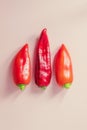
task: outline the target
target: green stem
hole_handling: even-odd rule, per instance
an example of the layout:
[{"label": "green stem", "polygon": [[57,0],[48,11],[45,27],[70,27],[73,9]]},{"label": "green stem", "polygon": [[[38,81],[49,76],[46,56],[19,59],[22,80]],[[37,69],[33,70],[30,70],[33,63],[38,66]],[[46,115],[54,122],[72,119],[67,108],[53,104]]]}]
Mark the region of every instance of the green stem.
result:
[{"label": "green stem", "polygon": [[68,88],[66,89],[70,88],[71,84],[72,83],[66,83],[65,85],[64,83],[64,88]]},{"label": "green stem", "polygon": [[44,86],[41,87],[43,91],[44,90],[47,88]]},{"label": "green stem", "polygon": [[23,91],[25,88],[25,84],[18,84],[18,87],[21,88],[19,89]]}]

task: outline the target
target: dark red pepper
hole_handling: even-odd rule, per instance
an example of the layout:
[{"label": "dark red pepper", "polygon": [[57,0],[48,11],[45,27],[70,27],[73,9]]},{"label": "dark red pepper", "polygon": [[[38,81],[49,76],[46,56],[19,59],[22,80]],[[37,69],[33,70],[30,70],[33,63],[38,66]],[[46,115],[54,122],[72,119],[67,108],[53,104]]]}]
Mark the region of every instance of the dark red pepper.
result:
[{"label": "dark red pepper", "polygon": [[28,84],[29,84],[31,78],[31,74],[30,59],[28,49],[28,44],[25,44],[23,47],[17,54],[14,61],[14,66],[13,70],[14,80],[17,86],[20,86],[18,87],[22,90],[24,90],[25,86]]},{"label": "dark red pepper", "polygon": [[36,58],[35,73],[35,81],[38,86],[42,88],[46,88],[49,84],[51,79],[51,72],[52,74],[51,69],[51,56],[50,51],[49,42],[47,34],[47,30],[45,29],[43,29],[40,36],[37,46],[37,50],[35,51],[37,51]]},{"label": "dark red pepper", "polygon": [[73,75],[72,64],[71,60],[70,55],[64,44],[62,44],[56,55],[55,62],[55,70],[57,83],[61,86],[64,86],[65,88],[69,88],[70,86],[73,81]]}]

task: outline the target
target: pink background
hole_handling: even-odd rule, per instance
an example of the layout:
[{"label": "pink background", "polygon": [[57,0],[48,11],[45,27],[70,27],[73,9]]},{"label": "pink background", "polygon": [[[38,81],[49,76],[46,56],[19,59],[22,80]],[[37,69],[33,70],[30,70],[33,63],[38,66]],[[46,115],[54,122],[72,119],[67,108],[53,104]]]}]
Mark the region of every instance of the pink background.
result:
[{"label": "pink background", "polygon": [[[85,59],[87,55],[87,0],[46,0],[40,1],[42,0],[0,0],[0,130],[87,130],[87,82],[86,84],[87,78],[87,60]],[[68,90],[59,88],[55,81],[54,72],[52,78],[51,82],[48,88],[44,91],[40,89],[35,85],[34,80],[34,74],[33,70],[34,64],[33,65],[34,50],[36,43],[36,41],[39,36],[41,31],[45,26],[48,30],[48,34],[49,38],[52,57],[52,65],[53,63],[53,59],[58,49],[62,42],[64,42],[69,50],[72,58],[74,73],[74,81],[71,88]],[[15,55],[18,51],[24,44],[25,42],[29,42],[29,47],[31,60],[32,70],[32,80],[30,84],[26,88],[24,92],[22,92],[17,88],[13,82],[12,77],[12,61]]]}]

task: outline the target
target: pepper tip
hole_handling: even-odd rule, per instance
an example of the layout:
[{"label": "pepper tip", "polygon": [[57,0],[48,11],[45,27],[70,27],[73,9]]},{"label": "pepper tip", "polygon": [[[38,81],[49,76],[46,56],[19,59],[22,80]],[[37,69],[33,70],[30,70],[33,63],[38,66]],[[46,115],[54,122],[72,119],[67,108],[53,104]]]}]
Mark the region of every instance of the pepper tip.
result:
[{"label": "pepper tip", "polygon": [[47,32],[47,29],[45,28],[41,31],[43,32]]}]

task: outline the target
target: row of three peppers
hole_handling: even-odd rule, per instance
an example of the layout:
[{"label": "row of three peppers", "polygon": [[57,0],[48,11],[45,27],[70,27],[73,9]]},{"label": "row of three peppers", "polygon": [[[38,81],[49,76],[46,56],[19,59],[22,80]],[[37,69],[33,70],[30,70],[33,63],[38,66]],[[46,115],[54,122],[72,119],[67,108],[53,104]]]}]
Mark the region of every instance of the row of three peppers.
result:
[{"label": "row of three peppers", "polygon": [[[52,74],[51,61],[51,56],[50,51],[49,42],[47,34],[47,30],[45,29],[43,29],[41,33],[40,37],[37,44],[36,50],[35,67],[35,83],[40,87],[44,89],[45,88],[49,85],[51,78]],[[26,85],[29,84],[29,83],[31,79],[31,69],[30,58],[29,53],[28,44],[25,44],[23,47],[17,54],[14,61],[14,65],[13,70],[14,80],[17,86],[22,90],[24,90]],[[71,59],[69,53],[64,44],[62,44],[55,57],[55,75],[57,83],[61,86],[64,86],[65,88],[69,88],[73,80],[73,76],[72,67]]]}]

